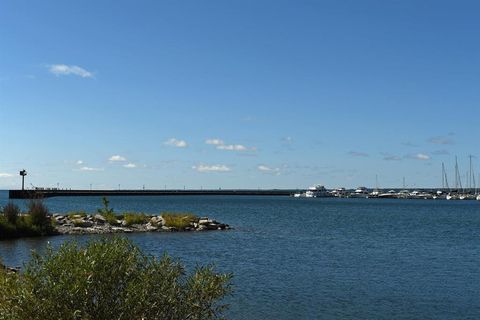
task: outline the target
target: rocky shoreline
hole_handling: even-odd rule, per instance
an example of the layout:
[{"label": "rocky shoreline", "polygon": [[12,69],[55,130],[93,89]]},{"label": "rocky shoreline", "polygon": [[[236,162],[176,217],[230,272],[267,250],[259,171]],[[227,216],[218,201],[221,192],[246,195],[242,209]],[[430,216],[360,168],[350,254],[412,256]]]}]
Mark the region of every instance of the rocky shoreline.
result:
[{"label": "rocky shoreline", "polygon": [[55,225],[56,232],[61,235],[80,234],[98,234],[121,233],[148,232],[172,232],[181,231],[190,232],[194,231],[225,230],[233,229],[227,224],[221,223],[207,217],[202,217],[190,222],[184,227],[180,228],[167,225],[165,219],[160,215],[146,215],[143,223],[139,223],[129,224],[127,220],[122,218],[116,219],[114,221],[108,220],[101,214],[89,215],[75,215],[53,214],[52,219]]}]

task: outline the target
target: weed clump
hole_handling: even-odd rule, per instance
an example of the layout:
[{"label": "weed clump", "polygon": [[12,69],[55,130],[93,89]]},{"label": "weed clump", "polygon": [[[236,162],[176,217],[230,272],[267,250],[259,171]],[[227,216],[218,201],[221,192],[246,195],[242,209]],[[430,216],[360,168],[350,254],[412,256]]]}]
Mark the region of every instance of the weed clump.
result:
[{"label": "weed clump", "polygon": [[198,222],[199,218],[196,216],[190,213],[175,213],[165,212],[160,214],[163,217],[165,224],[166,227],[173,227],[179,230],[183,230],[188,227],[194,222]]}]

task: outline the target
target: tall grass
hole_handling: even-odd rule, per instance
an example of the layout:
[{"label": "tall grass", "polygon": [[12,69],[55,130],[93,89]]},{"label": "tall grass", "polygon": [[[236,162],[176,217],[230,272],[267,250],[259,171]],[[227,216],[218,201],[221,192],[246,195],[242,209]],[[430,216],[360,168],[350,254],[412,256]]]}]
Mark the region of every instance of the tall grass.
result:
[{"label": "tall grass", "polygon": [[135,224],[143,224],[147,222],[148,221],[148,217],[144,214],[142,213],[138,213],[126,212],[125,214],[124,212],[123,218],[127,226],[129,226]]},{"label": "tall grass", "polygon": [[16,222],[20,213],[20,209],[17,205],[12,202],[8,202],[7,205],[4,206],[3,210],[3,214],[7,220],[10,224],[16,224]]},{"label": "tall grass", "polygon": [[187,227],[191,226],[192,223],[196,222],[200,219],[196,216],[190,213],[176,213],[164,212],[160,214],[163,218],[165,222],[165,226],[169,227],[173,227],[179,230],[183,230]]}]

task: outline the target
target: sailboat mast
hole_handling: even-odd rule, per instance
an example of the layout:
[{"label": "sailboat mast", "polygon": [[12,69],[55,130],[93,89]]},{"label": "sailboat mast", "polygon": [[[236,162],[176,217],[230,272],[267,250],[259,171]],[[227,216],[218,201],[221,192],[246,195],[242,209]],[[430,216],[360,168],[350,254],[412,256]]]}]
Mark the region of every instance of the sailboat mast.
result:
[{"label": "sailboat mast", "polygon": [[455,189],[458,189],[458,167],[457,156],[455,156]]},{"label": "sailboat mast", "polygon": [[442,161],[442,189],[445,189],[445,171],[444,164]]}]

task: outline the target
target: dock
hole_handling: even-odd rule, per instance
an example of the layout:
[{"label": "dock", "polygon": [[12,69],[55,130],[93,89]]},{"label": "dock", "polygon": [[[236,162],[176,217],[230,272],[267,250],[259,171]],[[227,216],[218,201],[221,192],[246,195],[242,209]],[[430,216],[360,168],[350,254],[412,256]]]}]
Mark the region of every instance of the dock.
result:
[{"label": "dock", "polygon": [[23,199],[61,197],[97,196],[183,196],[262,196],[290,196],[297,192],[301,192],[303,190],[291,189],[232,189],[188,190],[180,189],[158,190],[72,190],[50,189],[34,189],[30,190],[9,190],[9,199]]}]

